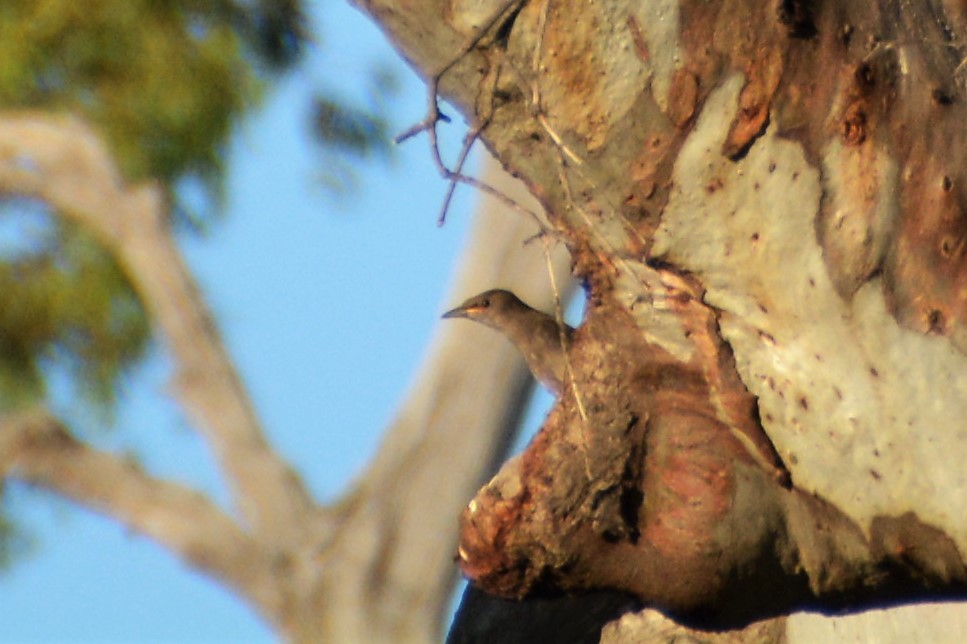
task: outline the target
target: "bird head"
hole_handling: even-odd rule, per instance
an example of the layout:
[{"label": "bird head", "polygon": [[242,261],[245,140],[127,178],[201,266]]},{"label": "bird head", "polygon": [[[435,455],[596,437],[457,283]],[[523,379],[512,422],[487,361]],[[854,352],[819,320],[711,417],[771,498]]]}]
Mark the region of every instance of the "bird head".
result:
[{"label": "bird head", "polygon": [[507,290],[497,289],[491,289],[470,298],[457,307],[443,314],[442,318],[464,318],[476,321],[497,328],[502,327],[501,322],[520,310],[529,308],[515,295]]},{"label": "bird head", "polygon": [[443,315],[444,318],[464,318],[483,324],[501,333],[516,346],[527,363],[534,377],[551,391],[557,393],[562,392],[567,364],[565,353],[573,330],[565,325],[561,327],[551,315],[531,308],[511,292],[499,288],[478,294]]}]

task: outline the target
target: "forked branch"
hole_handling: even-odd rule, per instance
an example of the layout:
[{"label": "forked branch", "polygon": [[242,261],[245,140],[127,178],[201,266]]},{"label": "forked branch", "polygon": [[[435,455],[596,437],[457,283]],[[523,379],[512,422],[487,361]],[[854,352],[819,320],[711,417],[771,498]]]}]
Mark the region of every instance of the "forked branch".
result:
[{"label": "forked branch", "polygon": [[171,235],[161,188],[150,184],[137,187],[127,186],[99,137],[79,119],[50,117],[32,113],[0,114],[0,193],[34,197],[45,201],[57,214],[74,220],[95,235],[119,259],[173,355],[176,364],[175,391],[195,425],[210,442],[245,525],[272,544],[287,545],[305,538],[317,509],[299,479],[267,444],[248,396],[222,342],[219,333]]},{"label": "forked branch", "polygon": [[85,445],[73,437],[57,419],[41,410],[10,415],[0,420],[0,474],[68,497],[91,509],[109,516],[160,543],[192,567],[210,572],[253,600],[272,620],[283,602],[273,578],[271,555],[255,540],[241,530],[234,521],[202,494],[178,484],[149,476],[133,461]]}]

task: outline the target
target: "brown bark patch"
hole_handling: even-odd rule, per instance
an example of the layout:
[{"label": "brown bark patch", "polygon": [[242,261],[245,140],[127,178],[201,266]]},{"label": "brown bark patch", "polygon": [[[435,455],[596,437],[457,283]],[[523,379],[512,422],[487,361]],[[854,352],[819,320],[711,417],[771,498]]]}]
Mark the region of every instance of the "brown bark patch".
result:
[{"label": "brown bark patch", "polygon": [[897,517],[877,517],[872,523],[870,530],[874,553],[876,557],[899,569],[904,574],[928,587],[937,587],[967,583],[967,568],[955,543],[943,532],[923,522],[911,511]]},{"label": "brown bark patch", "polygon": [[607,106],[599,102],[607,72],[597,63],[600,59],[598,30],[602,27],[594,11],[575,12],[567,4],[551,4],[543,37],[545,54],[542,59],[547,72],[540,71],[537,82],[542,85],[545,96],[544,107],[555,124],[566,124],[569,129],[582,138],[589,150],[599,147],[607,138]]},{"label": "brown bark patch", "polygon": [[679,128],[684,127],[694,116],[698,100],[698,78],[692,71],[682,68],[677,68],[673,76],[668,101],[668,115],[673,124]]},{"label": "brown bark patch", "polygon": [[949,335],[962,350],[967,350],[964,328],[967,320],[967,289],[962,288],[967,280],[967,257],[963,252],[967,237],[967,205],[961,185],[966,179],[959,168],[949,170],[935,150],[949,148],[949,144],[935,139],[930,146],[923,144],[914,146],[904,176],[902,201],[903,207],[897,238],[886,265],[887,288],[891,306],[898,320],[905,325],[925,333]]}]

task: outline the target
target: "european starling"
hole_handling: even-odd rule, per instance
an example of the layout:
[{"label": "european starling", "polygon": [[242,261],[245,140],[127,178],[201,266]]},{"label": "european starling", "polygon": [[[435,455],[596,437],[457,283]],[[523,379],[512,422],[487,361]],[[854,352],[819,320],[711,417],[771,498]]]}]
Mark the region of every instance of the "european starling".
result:
[{"label": "european starling", "polygon": [[522,354],[535,378],[555,394],[561,394],[566,378],[565,350],[569,347],[574,330],[565,324],[562,330],[553,316],[531,308],[510,291],[495,289],[484,292],[469,299],[458,307],[444,314],[442,318],[465,318],[479,322],[504,334]]},{"label": "european starling", "polygon": [[[493,289],[472,297],[456,308],[444,314],[443,318],[465,318],[479,322],[499,331],[514,343],[523,356],[535,378],[555,394],[561,394],[566,380],[566,368],[565,351],[569,350],[574,329],[565,324],[562,343],[562,334],[554,317],[530,307],[508,290]],[[757,462],[771,472],[780,484],[787,488],[791,487],[791,477],[781,458],[768,438],[761,430],[730,428]]]}]

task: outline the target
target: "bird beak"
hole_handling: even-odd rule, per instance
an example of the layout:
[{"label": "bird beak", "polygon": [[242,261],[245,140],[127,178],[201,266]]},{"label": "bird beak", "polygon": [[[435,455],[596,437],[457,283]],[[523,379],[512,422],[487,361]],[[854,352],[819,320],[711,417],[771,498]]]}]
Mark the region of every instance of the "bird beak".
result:
[{"label": "bird beak", "polygon": [[465,318],[469,317],[466,309],[462,307],[458,307],[444,313],[441,317],[444,319],[455,318]]}]

